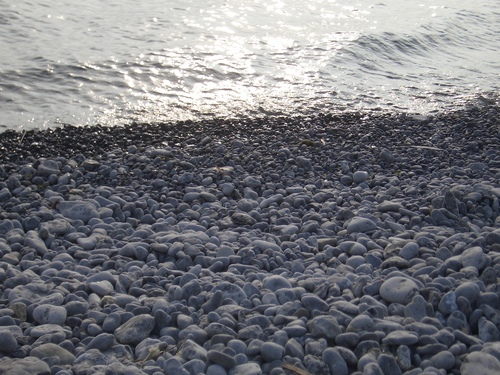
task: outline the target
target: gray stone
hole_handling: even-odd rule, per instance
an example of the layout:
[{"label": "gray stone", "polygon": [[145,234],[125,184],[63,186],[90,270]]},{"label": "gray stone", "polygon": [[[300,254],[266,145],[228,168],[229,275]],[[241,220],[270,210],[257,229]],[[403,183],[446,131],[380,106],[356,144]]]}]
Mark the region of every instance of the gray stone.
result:
[{"label": "gray stone", "polygon": [[405,331],[394,331],[389,333],[383,338],[382,342],[387,345],[412,345],[418,343],[418,335],[413,332]]},{"label": "gray stone", "polygon": [[15,351],[17,348],[18,344],[16,339],[12,332],[7,329],[0,329],[0,344],[1,342],[0,350],[1,352],[8,353]]},{"label": "gray stone", "polygon": [[478,324],[478,336],[482,341],[487,342],[495,342],[500,341],[500,332],[498,327],[483,316],[479,319]]},{"label": "gray stone", "polygon": [[226,282],[222,282],[217,285],[212,289],[211,293],[217,293],[218,291],[222,292],[223,298],[230,298],[238,304],[240,304],[243,300],[247,298],[245,293],[242,288],[237,285],[233,283]]},{"label": "gray stone", "polygon": [[312,170],[312,161],[309,159],[302,156],[298,156],[296,159],[297,163],[299,167],[304,169],[307,171]]},{"label": "gray stone", "polygon": [[493,375],[500,374],[500,361],[492,355],[486,353],[478,352],[472,352],[467,355],[462,364],[460,368],[461,375]]},{"label": "gray stone", "polygon": [[426,303],[425,299],[420,295],[416,295],[409,304],[404,307],[404,311],[405,317],[412,318],[418,322],[427,316]]},{"label": "gray stone", "polygon": [[249,363],[241,364],[239,365],[234,368],[232,375],[262,375],[263,373],[258,363],[252,362],[247,362]]},{"label": "gray stone", "polygon": [[37,168],[38,173],[43,176],[47,177],[53,174],[58,175],[61,173],[60,169],[60,165],[54,160],[46,159],[48,160],[45,160],[41,161]]},{"label": "gray stone", "polygon": [[193,341],[187,338],[182,344],[178,351],[177,355],[179,355],[184,359],[188,361],[190,360],[197,359],[204,361],[207,361],[208,357],[207,356],[207,350]]},{"label": "gray stone", "polygon": [[90,219],[95,218],[99,218],[100,216],[98,211],[92,203],[83,201],[62,201],[57,204],[56,208],[63,216],[72,220],[82,220],[86,224]]},{"label": "gray stone", "polygon": [[246,213],[242,212],[235,212],[231,217],[232,221],[236,224],[241,225],[247,225],[251,226],[255,224],[256,224],[257,220],[255,219],[250,215]]},{"label": "gray stone", "polygon": [[42,256],[46,254],[48,251],[48,249],[45,243],[39,236],[38,232],[37,232],[33,230],[29,230],[25,235],[24,240],[24,244],[25,246],[33,248],[38,254]]},{"label": "gray stone", "polygon": [[58,357],[60,365],[71,365],[75,362],[76,358],[73,354],[68,351],[60,346],[52,343],[47,343],[40,345],[35,348],[31,350],[30,355],[41,359],[45,357]]},{"label": "gray stone", "polygon": [[438,305],[438,309],[443,315],[447,316],[458,309],[458,307],[456,301],[456,296],[454,291],[450,290],[442,296],[440,301]]},{"label": "gray stone", "polygon": [[208,360],[215,364],[217,364],[224,368],[225,370],[229,370],[236,366],[236,362],[234,358],[234,357],[220,351],[213,350],[209,350],[207,354],[207,356]]},{"label": "gray stone", "polygon": [[246,186],[252,188],[260,187],[261,186],[261,182],[260,180],[256,178],[251,176],[248,176],[244,178],[243,183]]},{"label": "gray stone", "polygon": [[341,333],[341,329],[335,317],[328,315],[320,315],[310,320],[307,324],[309,331],[313,337],[318,338],[322,337],[328,340],[334,340]]},{"label": "gray stone", "polygon": [[276,343],[272,342],[267,342],[263,343],[260,349],[261,355],[264,360],[268,362],[277,361],[275,360],[280,360],[283,358],[285,351],[284,347]]},{"label": "gray stone", "polygon": [[47,334],[56,334],[61,332],[63,333],[68,337],[70,337],[71,333],[72,332],[59,325],[49,324],[41,324],[43,325],[36,326],[32,328],[30,332],[30,336],[34,338],[38,338]]},{"label": "gray stone", "polygon": [[99,350],[100,351],[104,351],[108,349],[113,346],[115,342],[115,338],[114,335],[107,333],[101,333],[92,339],[87,345],[86,350],[95,349]]},{"label": "gray stone", "polygon": [[7,358],[0,361],[0,374],[11,375],[32,375],[36,374],[41,375],[47,375],[51,374],[48,364],[38,358],[31,356],[20,359],[15,359]]},{"label": "gray stone", "polygon": [[115,330],[114,335],[117,341],[122,344],[137,344],[149,336],[154,327],[155,323],[154,318],[147,314],[141,314],[133,317]]},{"label": "gray stone", "polygon": [[389,150],[385,148],[383,148],[380,153],[379,156],[379,157],[383,162],[391,164],[392,163],[395,161],[395,158]]},{"label": "gray stone", "polygon": [[476,283],[467,281],[458,286],[455,290],[456,299],[457,299],[461,296],[465,297],[470,303],[472,303],[476,301],[480,294],[480,289],[478,285]]},{"label": "gray stone", "polygon": [[381,297],[388,302],[393,303],[399,303],[405,305],[411,301],[414,296],[418,294],[418,287],[416,283],[410,279],[398,276],[395,276],[384,281],[380,288],[379,292]]},{"label": "gray stone", "polygon": [[364,171],[357,171],[353,173],[353,182],[357,184],[361,183],[367,180],[368,176],[368,172]]},{"label": "gray stone", "polygon": [[400,204],[402,203],[391,201],[383,201],[382,203],[378,204],[377,209],[378,211],[383,212],[400,212],[398,211],[404,207]]},{"label": "gray stone", "polygon": [[101,281],[89,283],[89,286],[92,291],[101,297],[109,295],[113,292],[114,292],[114,287],[110,282],[106,280]]},{"label": "gray stone", "polygon": [[301,300],[302,303],[305,308],[311,312],[315,310],[325,312],[329,310],[329,307],[327,303],[321,299],[316,295],[311,293],[307,293],[302,295]]},{"label": "gray stone", "polygon": [[97,373],[94,366],[102,366],[108,364],[108,360],[105,355],[96,349],[92,349],[87,351],[86,351],[77,357],[71,369],[75,375],[91,375]]},{"label": "gray stone", "polygon": [[462,253],[461,260],[463,267],[473,267],[480,271],[486,266],[487,262],[486,256],[483,251],[481,247],[475,246],[467,249]]},{"label": "gray stone", "polygon": [[353,233],[366,233],[377,229],[377,227],[376,223],[371,220],[367,218],[361,217],[353,217],[349,222],[346,228],[348,234]]},{"label": "gray stone", "polygon": [[402,372],[398,365],[396,360],[392,355],[388,354],[382,354],[377,357],[377,362],[384,375],[402,375]]},{"label": "gray stone", "polygon": [[38,306],[33,310],[33,317],[36,322],[40,324],[48,324],[63,325],[65,321],[67,316],[67,312],[65,308],[61,306],[55,306],[47,304],[42,304]]},{"label": "gray stone", "polygon": [[341,375],[348,375],[348,367],[346,362],[339,352],[334,348],[328,348],[323,351],[322,355],[322,359],[328,367],[330,374]]},{"label": "gray stone", "polygon": [[415,242],[410,242],[406,244],[405,244],[399,253],[399,256],[407,260],[410,260],[414,258],[418,255],[420,246]]},{"label": "gray stone", "polygon": [[397,361],[400,368],[404,371],[405,371],[409,370],[412,366],[411,357],[412,359],[412,353],[409,347],[404,345],[399,345],[396,352],[397,356]]},{"label": "gray stone", "polygon": [[375,329],[375,324],[374,320],[370,316],[363,314],[357,316],[352,319],[347,327],[346,331],[349,332],[359,333],[360,332],[373,332]]},{"label": "gray stone", "polygon": [[354,256],[358,255],[359,256],[363,255],[367,253],[367,249],[363,244],[353,241],[345,241],[339,244],[339,248],[344,252],[345,252],[349,255]]},{"label": "gray stone", "polygon": [[288,289],[292,288],[292,286],[288,280],[281,276],[277,275],[273,275],[266,277],[262,282],[262,284],[263,288],[268,289],[274,292],[278,291],[277,290],[285,288]]},{"label": "gray stone", "polygon": [[456,360],[454,355],[448,351],[441,351],[430,358],[431,362],[433,363],[435,367],[441,369],[448,370],[452,369],[455,365]]}]

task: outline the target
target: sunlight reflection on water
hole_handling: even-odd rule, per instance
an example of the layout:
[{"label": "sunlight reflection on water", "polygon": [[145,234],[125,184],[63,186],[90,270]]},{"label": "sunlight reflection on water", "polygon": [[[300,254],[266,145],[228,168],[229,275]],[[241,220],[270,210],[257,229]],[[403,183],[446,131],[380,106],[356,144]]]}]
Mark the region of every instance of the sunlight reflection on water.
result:
[{"label": "sunlight reflection on water", "polygon": [[415,3],[392,0],[375,4],[355,4],[346,0],[333,1],[312,0],[305,3],[294,0],[271,1],[245,0],[237,3],[221,1],[190,3],[175,1],[168,7],[161,1],[142,2],[89,0],[82,6],[68,0],[39,4],[21,0],[13,4],[0,4],[1,21],[4,27],[0,32],[0,98],[4,125],[8,127],[51,126],[54,122],[78,124],[171,121],[215,116],[226,117],[352,109],[376,108],[422,112],[455,105],[457,97],[498,89],[499,63],[497,57],[500,17],[499,4],[492,0],[470,0],[452,4],[426,0]]}]

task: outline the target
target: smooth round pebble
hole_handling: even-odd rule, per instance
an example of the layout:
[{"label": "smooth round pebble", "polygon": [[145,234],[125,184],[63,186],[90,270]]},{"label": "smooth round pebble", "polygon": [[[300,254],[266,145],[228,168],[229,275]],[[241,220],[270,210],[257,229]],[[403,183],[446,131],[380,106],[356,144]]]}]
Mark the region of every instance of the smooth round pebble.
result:
[{"label": "smooth round pebble", "polygon": [[381,297],[388,302],[393,303],[399,303],[405,305],[411,301],[415,295],[419,292],[417,284],[411,280],[407,278],[401,277],[393,277],[384,281],[381,286],[379,292]]}]

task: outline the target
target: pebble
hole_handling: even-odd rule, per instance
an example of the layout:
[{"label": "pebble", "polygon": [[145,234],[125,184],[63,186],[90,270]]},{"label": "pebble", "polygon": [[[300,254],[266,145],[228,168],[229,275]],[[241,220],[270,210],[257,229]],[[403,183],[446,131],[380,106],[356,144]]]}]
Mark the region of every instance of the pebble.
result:
[{"label": "pebble", "polygon": [[47,304],[42,304],[38,306],[33,310],[33,317],[36,322],[40,324],[46,324],[63,325],[65,321],[67,316],[67,312],[65,308],[61,306],[55,306]]},{"label": "pebble", "polygon": [[347,233],[359,233],[357,232],[366,233],[377,229],[376,223],[371,220],[367,218],[361,217],[354,217],[353,220],[352,218],[346,228],[347,229]]},{"label": "pebble", "polygon": [[420,338],[415,333],[406,331],[392,331],[387,334],[382,340],[383,343],[387,345],[395,345],[399,346],[401,345],[410,346],[416,344]]},{"label": "pebble", "polygon": [[413,298],[419,291],[417,284],[413,281],[407,278],[403,277],[393,277],[384,281],[380,288],[380,294],[383,299],[390,303],[395,303],[406,304],[410,302]]},{"label": "pebble", "polygon": [[71,365],[75,362],[76,358],[73,354],[58,345],[51,343],[47,343],[39,346],[30,351],[30,355],[38,358],[42,359],[46,357],[57,357],[60,365]]},{"label": "pebble", "polygon": [[264,360],[268,362],[272,362],[277,360],[281,360],[283,357],[285,352],[285,348],[280,345],[273,342],[264,342],[260,348],[261,355]]},{"label": "pebble", "polygon": [[114,331],[114,335],[117,341],[122,344],[137,344],[149,336],[154,327],[154,319],[151,315],[145,314],[141,314],[133,317],[119,327]]},{"label": "pebble", "polygon": [[318,338],[323,337],[329,340],[334,340],[341,333],[341,329],[337,321],[333,316],[325,315],[321,315],[314,318],[308,322],[308,329],[312,336]]},{"label": "pebble", "polygon": [[31,356],[19,359],[14,359],[8,358],[0,361],[0,374],[18,375],[39,374],[49,374],[51,373],[49,365],[45,362],[38,358]]},{"label": "pebble", "polygon": [[17,341],[15,337],[12,332],[6,329],[1,330],[0,328],[0,341],[2,344],[0,351],[4,352],[5,353],[9,353],[14,351],[17,349],[18,345]]},{"label": "pebble", "polygon": [[464,360],[460,368],[461,375],[491,375],[500,373],[500,360],[492,355],[486,353],[480,352],[472,352],[467,355]]}]

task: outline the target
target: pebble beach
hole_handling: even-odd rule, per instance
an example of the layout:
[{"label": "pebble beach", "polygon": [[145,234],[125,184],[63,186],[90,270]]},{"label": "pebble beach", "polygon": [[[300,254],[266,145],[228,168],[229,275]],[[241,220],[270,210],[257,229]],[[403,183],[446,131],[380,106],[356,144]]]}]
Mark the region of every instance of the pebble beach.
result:
[{"label": "pebble beach", "polygon": [[421,115],[375,112],[158,124],[135,124],[119,127],[64,127],[40,131],[0,133],[0,374],[105,375],[260,375],[362,375],[479,375],[500,374],[500,107],[486,104],[446,113]]}]

